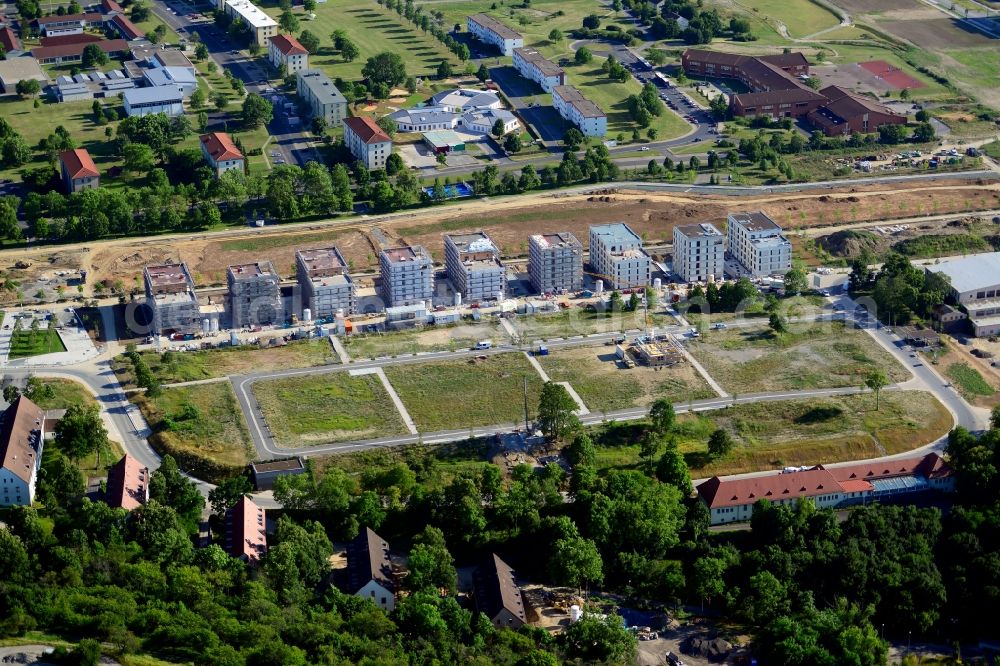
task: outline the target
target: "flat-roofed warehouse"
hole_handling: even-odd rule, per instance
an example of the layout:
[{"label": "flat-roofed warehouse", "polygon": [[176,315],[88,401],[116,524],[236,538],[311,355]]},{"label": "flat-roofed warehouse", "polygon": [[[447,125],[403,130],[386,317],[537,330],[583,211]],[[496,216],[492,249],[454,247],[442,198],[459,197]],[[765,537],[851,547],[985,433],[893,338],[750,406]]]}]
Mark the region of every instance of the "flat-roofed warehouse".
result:
[{"label": "flat-roofed warehouse", "polygon": [[951,297],[967,312],[976,337],[985,337],[1000,334],[1000,252],[992,252],[944,261],[924,268],[931,273],[943,273],[948,279],[952,290]]}]

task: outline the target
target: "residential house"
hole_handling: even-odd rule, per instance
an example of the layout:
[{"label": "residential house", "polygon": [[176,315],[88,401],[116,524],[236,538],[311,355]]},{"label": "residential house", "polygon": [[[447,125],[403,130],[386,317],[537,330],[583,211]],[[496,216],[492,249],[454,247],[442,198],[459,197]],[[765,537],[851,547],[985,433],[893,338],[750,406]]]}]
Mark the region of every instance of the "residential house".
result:
[{"label": "residential house", "polygon": [[566,77],[563,69],[543,56],[540,52],[532,47],[515,48],[513,55],[513,66],[524,77],[535,82],[547,93],[551,93],[555,87],[566,85]]},{"label": "residential house", "polygon": [[106,483],[105,500],[110,507],[123,508],[130,511],[146,503],[149,499],[149,469],[130,454],[126,454],[113,466],[109,469]]},{"label": "residential house", "polygon": [[592,136],[603,137],[607,131],[607,116],[596,104],[585,98],[577,88],[567,85],[560,85],[552,88],[553,106],[565,120],[575,126],[586,136]]},{"label": "residential house", "polygon": [[64,185],[68,193],[73,193],[88,189],[93,189],[99,187],[99,172],[88,151],[84,147],[59,153],[61,173]]},{"label": "residential house", "polygon": [[232,170],[244,171],[245,164],[243,155],[226,132],[214,132],[200,136],[200,142],[202,153],[209,165],[215,172],[217,178],[227,171]]},{"label": "residential house", "polygon": [[791,243],[784,236],[780,227],[766,214],[760,211],[731,213],[727,217],[728,248],[730,253],[737,261],[748,275],[755,278],[779,274],[783,275],[791,269]]},{"label": "residential house", "polygon": [[618,223],[590,226],[589,258],[592,271],[608,281],[612,290],[647,286],[650,282],[652,260],[642,247],[642,239],[626,223]]},{"label": "residential house", "polygon": [[265,47],[268,45],[268,40],[278,34],[278,23],[259,7],[248,0],[217,0],[217,9],[234,19],[240,19],[249,29],[257,46]]},{"label": "residential house", "polygon": [[725,265],[725,236],[711,223],[674,226],[673,231],[673,272],[686,282],[706,282],[712,279],[723,280]]},{"label": "residential house", "polygon": [[484,13],[477,13],[467,17],[467,31],[480,41],[495,47],[505,56],[511,56],[515,49],[524,46],[524,40],[522,35],[496,19]]},{"label": "residential house", "polygon": [[35,496],[37,475],[40,468],[47,426],[45,412],[25,396],[20,396],[0,415],[0,506],[6,507],[19,505],[26,506],[33,504]]},{"label": "residential house", "polygon": [[308,51],[296,38],[290,35],[279,35],[272,37],[269,41],[268,54],[271,63],[277,70],[284,66],[287,74],[295,74],[308,68]]},{"label": "residential house", "polygon": [[370,117],[362,116],[344,118],[344,141],[351,154],[369,169],[384,169],[387,158],[392,153],[392,140]]},{"label": "residential house", "polygon": [[257,564],[267,551],[266,530],[266,514],[264,509],[259,506],[248,497],[244,495],[234,506],[226,511],[224,521],[224,550],[232,556],[240,558],[252,565]]},{"label": "residential house", "polygon": [[526,624],[527,618],[524,601],[520,589],[515,581],[513,569],[496,555],[491,553],[475,571],[473,577],[473,596],[477,610],[488,618],[495,627],[515,630]]},{"label": "residential house", "polygon": [[239,328],[280,324],[284,322],[284,313],[280,291],[280,277],[270,261],[260,261],[252,263],[230,266],[227,271],[228,295],[232,328]]},{"label": "residential house", "polygon": [[347,100],[325,73],[314,69],[307,69],[298,72],[296,76],[298,96],[306,101],[310,109],[310,118],[323,118],[330,128],[339,126],[348,115],[348,107]]},{"label": "residential house", "polygon": [[349,543],[346,550],[347,566],[345,591],[355,596],[370,600],[378,607],[389,613],[395,608],[395,583],[389,555],[390,551],[388,543],[368,527],[364,527],[356,538]]}]

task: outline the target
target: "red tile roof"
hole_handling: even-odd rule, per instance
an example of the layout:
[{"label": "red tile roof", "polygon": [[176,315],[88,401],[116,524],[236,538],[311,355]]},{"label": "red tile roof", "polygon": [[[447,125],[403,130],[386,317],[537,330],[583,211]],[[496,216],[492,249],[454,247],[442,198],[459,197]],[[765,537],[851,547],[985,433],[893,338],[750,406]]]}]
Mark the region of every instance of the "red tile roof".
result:
[{"label": "red tile roof", "polygon": [[109,470],[107,480],[106,501],[110,506],[123,508],[130,511],[142,505],[148,498],[149,469],[127,453]]},{"label": "red tile roof", "polygon": [[242,557],[251,563],[255,563],[261,559],[266,551],[266,534],[265,511],[244,495],[236,505],[226,512],[225,521],[225,551],[236,557]]},{"label": "red tile roof", "polygon": [[778,474],[741,479],[723,480],[718,477],[714,477],[698,486],[697,490],[710,508],[740,506],[754,503],[762,498],[774,501],[799,497],[808,497],[841,492],[841,487],[830,471],[823,469],[813,469],[805,471],[787,474]]},{"label": "red tile roof", "polygon": [[0,425],[0,466],[9,471],[29,484],[42,446],[41,441],[45,420],[44,411],[26,397],[20,396],[3,413]]},{"label": "red tile roof", "polygon": [[0,43],[5,53],[17,50],[21,50],[22,46],[20,41],[16,34],[8,27],[5,26],[0,29]]},{"label": "red tile roof", "polygon": [[[88,44],[82,43],[76,43],[64,45],[48,47],[42,46],[32,50],[32,56],[41,61],[51,58],[57,58],[71,56],[82,56],[84,49]],[[115,53],[122,53],[128,49],[127,41],[120,39],[115,40],[105,40],[94,42],[101,50],[108,54]]]},{"label": "red tile roof", "polygon": [[97,168],[87,150],[82,148],[62,152],[59,157],[69,177],[74,180],[79,178],[100,176]]},{"label": "red tile roof", "polygon": [[228,134],[220,132],[215,132],[204,135],[200,137],[201,142],[208,153],[215,162],[238,159],[243,159],[243,155],[232,141]]},{"label": "red tile roof", "polygon": [[79,44],[86,44],[100,42],[104,40],[102,36],[84,33],[79,34],[61,35],[42,37],[39,39],[41,47],[52,47]]},{"label": "red tile roof", "polygon": [[146,35],[123,14],[118,14],[113,17],[112,22],[119,31],[126,39],[130,41],[143,38]]},{"label": "red tile roof", "polygon": [[[869,462],[828,468],[828,471],[840,482],[859,479],[864,480],[886,478],[896,476],[921,475],[929,478],[938,478],[952,475],[952,469],[944,459],[936,453],[930,453],[923,456],[885,461]],[[818,468],[824,468],[821,464]]]},{"label": "red tile roof", "polygon": [[285,56],[298,55],[303,55],[309,53],[294,36],[280,34],[270,38],[271,43]]},{"label": "red tile roof", "polygon": [[114,12],[122,12],[123,10],[122,6],[114,0],[102,0],[101,5],[102,9],[107,13]]},{"label": "red tile roof", "polygon": [[344,119],[344,124],[350,128],[354,133],[358,135],[365,144],[369,144],[386,142],[390,142],[391,138],[370,118],[361,116],[354,116]]},{"label": "red tile roof", "polygon": [[104,21],[100,13],[93,12],[81,14],[76,14],[59,16],[55,15],[40,17],[35,20],[38,25],[44,25],[52,23],[70,23],[76,21],[92,23],[96,23]]}]

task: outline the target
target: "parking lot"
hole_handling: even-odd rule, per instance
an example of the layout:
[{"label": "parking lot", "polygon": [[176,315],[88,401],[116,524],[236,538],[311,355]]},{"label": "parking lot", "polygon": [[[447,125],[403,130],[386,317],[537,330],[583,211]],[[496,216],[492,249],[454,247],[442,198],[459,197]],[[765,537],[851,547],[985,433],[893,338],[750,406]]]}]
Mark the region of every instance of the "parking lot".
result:
[{"label": "parking lot", "polygon": [[569,126],[551,104],[550,97],[535,83],[524,78],[511,66],[502,66],[489,69],[491,77],[501,89],[517,112],[537,133],[544,142],[560,142]]}]

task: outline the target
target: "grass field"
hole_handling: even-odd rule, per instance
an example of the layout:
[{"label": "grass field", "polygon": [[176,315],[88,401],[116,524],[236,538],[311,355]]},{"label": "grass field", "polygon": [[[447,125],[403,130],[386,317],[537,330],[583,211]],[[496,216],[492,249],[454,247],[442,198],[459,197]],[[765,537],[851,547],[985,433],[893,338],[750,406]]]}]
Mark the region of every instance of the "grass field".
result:
[{"label": "grass field", "polygon": [[688,364],[657,370],[640,365],[629,370],[617,367],[613,346],[600,346],[556,350],[549,355],[537,358],[553,382],[568,381],[591,412],[604,412],[640,406],[648,406],[657,399],[664,398],[676,403],[711,397],[715,394],[697,372]]},{"label": "grass field", "polygon": [[[907,451],[945,435],[953,424],[950,414],[932,395],[922,392],[883,392],[877,412],[872,394],[736,405],[726,409],[679,417],[678,444],[695,476],[702,477],[775,469],[788,465],[810,465],[868,458]],[[630,468],[639,464],[639,446],[631,445],[598,447],[598,466],[602,468]],[[736,442],[733,451],[724,459],[712,460],[707,453],[707,439],[716,428],[725,428]]]},{"label": "grass field", "polygon": [[9,358],[14,359],[66,351],[64,346],[55,328],[41,328],[36,331],[25,329],[20,329],[14,332],[11,337]]},{"label": "grass field", "polygon": [[[579,307],[571,307],[558,313],[519,316],[509,321],[522,341],[530,342],[539,339],[545,339],[630,330],[640,330],[645,328],[643,311],[615,313],[609,316]],[[649,313],[653,326],[664,326],[676,323],[673,317],[662,311]]]},{"label": "grass field", "polygon": [[495,343],[509,341],[509,335],[498,325],[491,323],[480,323],[427,328],[422,330],[409,330],[379,334],[356,335],[345,338],[345,349],[352,358],[374,358],[382,356],[393,356],[428,351],[452,351],[471,348],[479,341],[489,339]]},{"label": "grass field", "polygon": [[[261,348],[255,346],[225,347],[211,350],[159,353],[151,350],[140,353],[155,376],[164,384],[192,381],[280,369],[319,366],[340,363],[327,338],[291,342],[281,347]],[[122,385],[134,386],[131,362],[122,355],[112,363]]]},{"label": "grass field", "polygon": [[315,462],[318,473],[323,474],[329,467],[336,467],[358,477],[366,473],[382,471],[399,464],[405,464],[414,471],[420,484],[431,489],[442,487],[458,476],[479,477],[483,468],[492,464],[487,460],[491,445],[485,437],[479,439],[435,445],[413,445],[375,448],[332,456],[317,456],[310,459]]},{"label": "grass field", "polygon": [[715,331],[706,338],[690,343],[689,350],[726,391],[736,394],[780,390],[860,386],[866,373],[875,368],[883,368],[892,383],[910,378],[910,373],[864,332],[847,326],[842,322],[791,323],[788,333],[776,336],[766,326]]},{"label": "grass field", "polygon": [[840,19],[832,12],[809,0],[737,0],[737,3],[756,16],[765,17],[775,24],[782,23],[787,27],[789,35],[794,38],[806,37],[822,30],[836,26],[840,23]]},{"label": "grass field", "polygon": [[946,374],[966,399],[973,400],[980,396],[985,397],[991,396],[996,392],[977,370],[965,363],[953,363],[946,368]]},{"label": "grass field", "polygon": [[34,378],[40,386],[49,387],[54,391],[52,397],[41,397],[33,394],[32,400],[42,409],[66,409],[74,405],[93,405],[98,403],[90,391],[81,383],[73,380],[54,378]]},{"label": "grass field", "polygon": [[403,422],[377,376],[373,375],[352,376],[341,372],[310,377],[298,377],[255,383],[252,388],[276,443],[283,448],[295,448],[354,440],[372,439],[406,432]]},{"label": "grass field", "polygon": [[[702,323],[706,325],[718,322],[726,323],[745,318],[761,318],[763,325],[769,315],[764,309],[765,303],[762,299],[751,304],[742,312],[736,312],[684,313],[685,318],[694,325]],[[781,299],[779,303],[779,310],[786,318],[814,316],[824,312],[824,297],[811,295],[800,295]],[[713,331],[708,331],[707,336],[715,335]]]},{"label": "grass field", "polygon": [[483,360],[458,361],[386,367],[386,374],[419,429],[428,432],[477,426],[524,422],[524,380],[527,379],[529,418],[535,415],[542,383],[538,375],[521,353],[490,355]]},{"label": "grass field", "polygon": [[230,467],[242,467],[249,462],[253,454],[248,432],[231,386],[227,381],[186,387],[165,388],[158,396],[152,398],[137,393],[132,399],[140,408],[154,432],[154,437],[160,448],[178,458],[183,467],[190,469],[193,465],[184,463],[193,459],[201,459],[215,465]]}]

